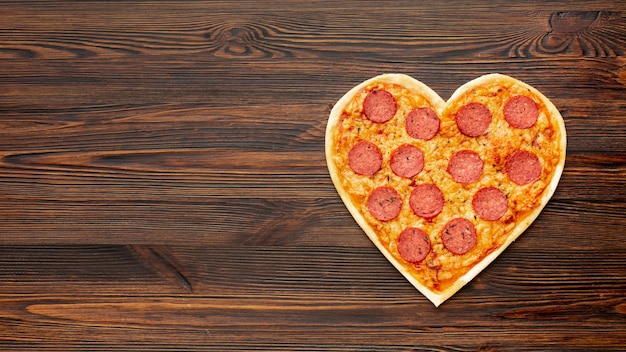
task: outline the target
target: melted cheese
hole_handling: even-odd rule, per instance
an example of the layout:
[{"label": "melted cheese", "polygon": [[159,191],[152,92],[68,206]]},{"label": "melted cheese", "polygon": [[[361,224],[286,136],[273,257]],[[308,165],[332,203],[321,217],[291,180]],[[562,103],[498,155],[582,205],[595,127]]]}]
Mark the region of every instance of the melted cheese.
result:
[{"label": "melted cheese", "polygon": [[[561,157],[558,146],[560,138],[557,122],[551,119],[548,108],[526,88],[500,83],[479,86],[463,93],[441,111],[431,104],[428,98],[397,84],[375,83],[360,90],[344,108],[333,136],[333,158],[342,186],[350,195],[352,202],[363,216],[368,225],[374,229],[380,241],[394,258],[408,266],[411,275],[424,285],[434,291],[443,291],[490,253],[502,246],[513,229],[537,207],[550,182]],[[445,224],[456,216],[469,219],[475,226],[478,238],[477,245],[465,255],[455,255],[444,248],[440,234]],[[528,185],[520,186],[510,181],[505,172],[505,163],[507,156],[517,149],[531,151],[538,157],[542,167],[541,178]],[[425,183],[435,183],[444,194],[445,204],[441,213],[430,221],[414,215],[409,205],[409,196],[413,187]],[[469,149],[479,154],[484,163],[483,174],[477,182],[466,185],[456,183],[446,171],[451,154],[463,149]],[[467,137],[460,133],[455,122],[455,112],[469,102],[479,102],[486,106],[492,114],[492,121],[486,133],[476,138]],[[373,217],[366,208],[367,199],[372,190],[381,186],[391,186],[403,197],[403,204],[400,214],[394,220],[382,222]],[[371,177],[355,174],[349,166],[347,156],[351,147],[361,140],[367,140],[378,146],[384,156],[381,170]],[[503,217],[496,221],[486,221],[476,215],[471,204],[473,195],[482,187],[495,186],[507,195],[509,208]],[[428,234],[432,247],[431,251],[421,263],[413,265],[403,260],[395,245],[399,234],[407,227],[418,227]],[[516,129],[509,126],[503,115],[503,107],[507,100],[514,95],[525,95],[533,98],[539,109],[539,116],[536,124],[528,129]],[[440,129],[434,138],[428,141],[413,139],[405,130],[405,119],[411,109],[428,107],[439,113]],[[405,142],[421,149],[424,154],[424,169],[412,179],[401,178],[392,172],[390,166],[390,154]],[[396,97],[397,111],[391,120],[383,124],[373,123],[365,117],[362,111],[363,102],[368,93],[375,89],[384,89]]]}]

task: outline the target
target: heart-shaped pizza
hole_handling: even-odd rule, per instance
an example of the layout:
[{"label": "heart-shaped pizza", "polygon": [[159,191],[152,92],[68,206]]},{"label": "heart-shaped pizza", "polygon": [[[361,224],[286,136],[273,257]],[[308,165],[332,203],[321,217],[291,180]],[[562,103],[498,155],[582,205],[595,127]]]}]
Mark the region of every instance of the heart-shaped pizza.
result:
[{"label": "heart-shaped pizza", "polygon": [[554,105],[536,89],[516,79],[500,74],[489,74],[468,82],[456,90],[447,102],[423,83],[403,74],[383,74],[361,83],[344,95],[332,109],[326,130],[325,153],[331,178],[345,205],[360,226],[386,258],[423,294],[436,306],[448,299],[486,267],[534,221],[554,193],[564,167],[566,148],[566,133],[563,119]]}]

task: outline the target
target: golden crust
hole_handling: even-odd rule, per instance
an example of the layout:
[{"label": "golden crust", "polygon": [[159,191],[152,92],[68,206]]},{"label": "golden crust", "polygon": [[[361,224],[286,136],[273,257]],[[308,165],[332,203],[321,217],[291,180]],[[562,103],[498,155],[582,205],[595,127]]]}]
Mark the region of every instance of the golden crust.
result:
[{"label": "golden crust", "polygon": [[[522,82],[501,74],[491,74],[480,77],[459,87],[447,102],[427,86],[409,76],[400,74],[384,74],[365,81],[353,88],[336,103],[330,114],[326,131],[325,147],[326,157],[330,175],[338,193],[349,211],[363,230],[381,252],[406,278],[414,286],[436,306],[450,297],[486,267],[532,223],[552,196],[555,190],[564,166],[566,142],[565,127],[560,113],[548,99],[535,89]],[[412,264],[405,262],[399,256],[383,226],[378,226],[366,212],[358,209],[363,209],[364,200],[355,195],[355,183],[350,183],[352,177],[345,169],[345,164],[340,161],[345,148],[338,143],[343,133],[342,121],[348,112],[358,112],[362,103],[361,97],[373,86],[394,87],[397,96],[408,95],[420,96],[420,103],[431,107],[442,119],[442,123],[449,123],[449,116],[455,108],[475,98],[472,92],[488,87],[511,87],[518,91],[523,90],[538,102],[550,123],[549,128],[555,130],[551,138],[558,160],[548,165],[546,176],[547,186],[539,190],[537,199],[529,211],[520,212],[514,216],[514,228],[505,230],[505,236],[491,244],[492,248],[482,253],[480,258],[455,271],[463,274],[455,276],[445,285],[440,288],[419,275]],[[448,221],[452,217],[450,212],[441,215],[441,222]],[[365,184],[369,183],[368,187],[376,186],[376,180],[366,180]],[[441,166],[434,165],[432,171],[436,175],[436,168]],[[444,188],[444,193],[453,191]],[[402,222],[406,218],[400,217]],[[447,269],[444,264],[443,270]]]}]

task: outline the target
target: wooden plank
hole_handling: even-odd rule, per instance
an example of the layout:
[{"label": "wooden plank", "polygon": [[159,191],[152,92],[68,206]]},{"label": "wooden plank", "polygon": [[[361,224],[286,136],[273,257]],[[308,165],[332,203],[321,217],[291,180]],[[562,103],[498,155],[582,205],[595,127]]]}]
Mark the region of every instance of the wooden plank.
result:
[{"label": "wooden plank", "polygon": [[[504,255],[450,301],[437,309],[418,293],[381,257],[368,250],[320,247],[282,249],[275,247],[242,247],[235,249],[133,246],[70,247],[16,247],[2,249],[2,268],[13,267],[10,273],[19,275],[20,281],[0,288],[1,314],[0,327],[20,332],[17,346],[32,346],[43,339],[53,345],[80,348],[84,342],[96,348],[117,346],[149,348],[172,342],[170,332],[179,331],[190,348],[272,349],[277,340],[284,349],[332,348],[332,337],[348,348],[391,349],[395,346],[435,347],[445,337],[446,344],[470,347],[490,343],[495,348],[513,347],[522,350],[550,344],[550,339],[560,339],[559,348],[577,347],[583,344],[590,348],[609,345],[624,346],[624,332],[620,328],[626,313],[625,283],[626,275],[621,255],[596,253],[592,266],[585,259],[591,252],[580,251],[551,253],[523,249],[520,256]],[[2,282],[11,282],[5,268],[0,274]],[[522,339],[514,346],[509,346],[511,335]],[[36,287],[42,294],[22,294]],[[56,284],[60,277],[66,282],[62,287]],[[317,337],[309,334],[308,329],[315,329]],[[76,292],[93,292],[87,296]],[[503,324],[510,334],[502,331]]]},{"label": "wooden plank", "polygon": [[[215,296],[220,297],[253,297],[267,293],[268,298],[292,297],[297,299],[299,295],[331,300],[338,299],[376,301],[380,299],[404,299],[428,304],[427,300],[405,281],[374,247],[304,246],[299,247],[246,245],[238,247],[222,248],[215,246],[108,245],[32,246],[4,246],[0,248],[1,278],[5,284],[0,290],[0,294],[9,295],[40,290],[43,295],[67,296],[79,292],[93,292],[99,295],[116,296],[135,295],[141,291],[148,295],[179,295],[191,297]],[[519,296],[518,290],[533,292],[532,297],[525,297],[521,304],[538,301],[542,302],[561,295],[576,295],[595,297],[601,292],[606,295],[619,294],[624,287],[626,270],[622,264],[622,250],[611,251],[579,248],[543,251],[528,245],[530,240],[522,240],[516,243],[473,282],[466,287],[460,299],[477,299],[483,295],[502,295],[503,304]],[[65,285],[58,285],[57,279],[65,279]]]}]

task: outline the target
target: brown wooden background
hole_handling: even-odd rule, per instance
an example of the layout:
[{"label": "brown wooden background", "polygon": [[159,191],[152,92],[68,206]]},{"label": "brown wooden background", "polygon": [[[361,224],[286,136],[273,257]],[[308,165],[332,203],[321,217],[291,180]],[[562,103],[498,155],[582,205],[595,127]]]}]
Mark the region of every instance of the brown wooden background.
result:
[{"label": "brown wooden background", "polygon": [[[626,350],[626,3],[621,1],[506,2],[505,1],[390,1],[372,2],[350,1],[7,1],[0,3],[0,351],[170,350],[368,350],[375,351]],[[565,117],[568,136],[568,161],[558,190],[542,214],[518,241],[454,297],[436,309],[390,266],[352,219],[334,189],[326,169],[323,147],[326,120],[333,103],[355,84],[386,71],[406,73],[430,85],[446,99],[460,84],[490,71],[509,74],[538,88],[555,103]]]}]

